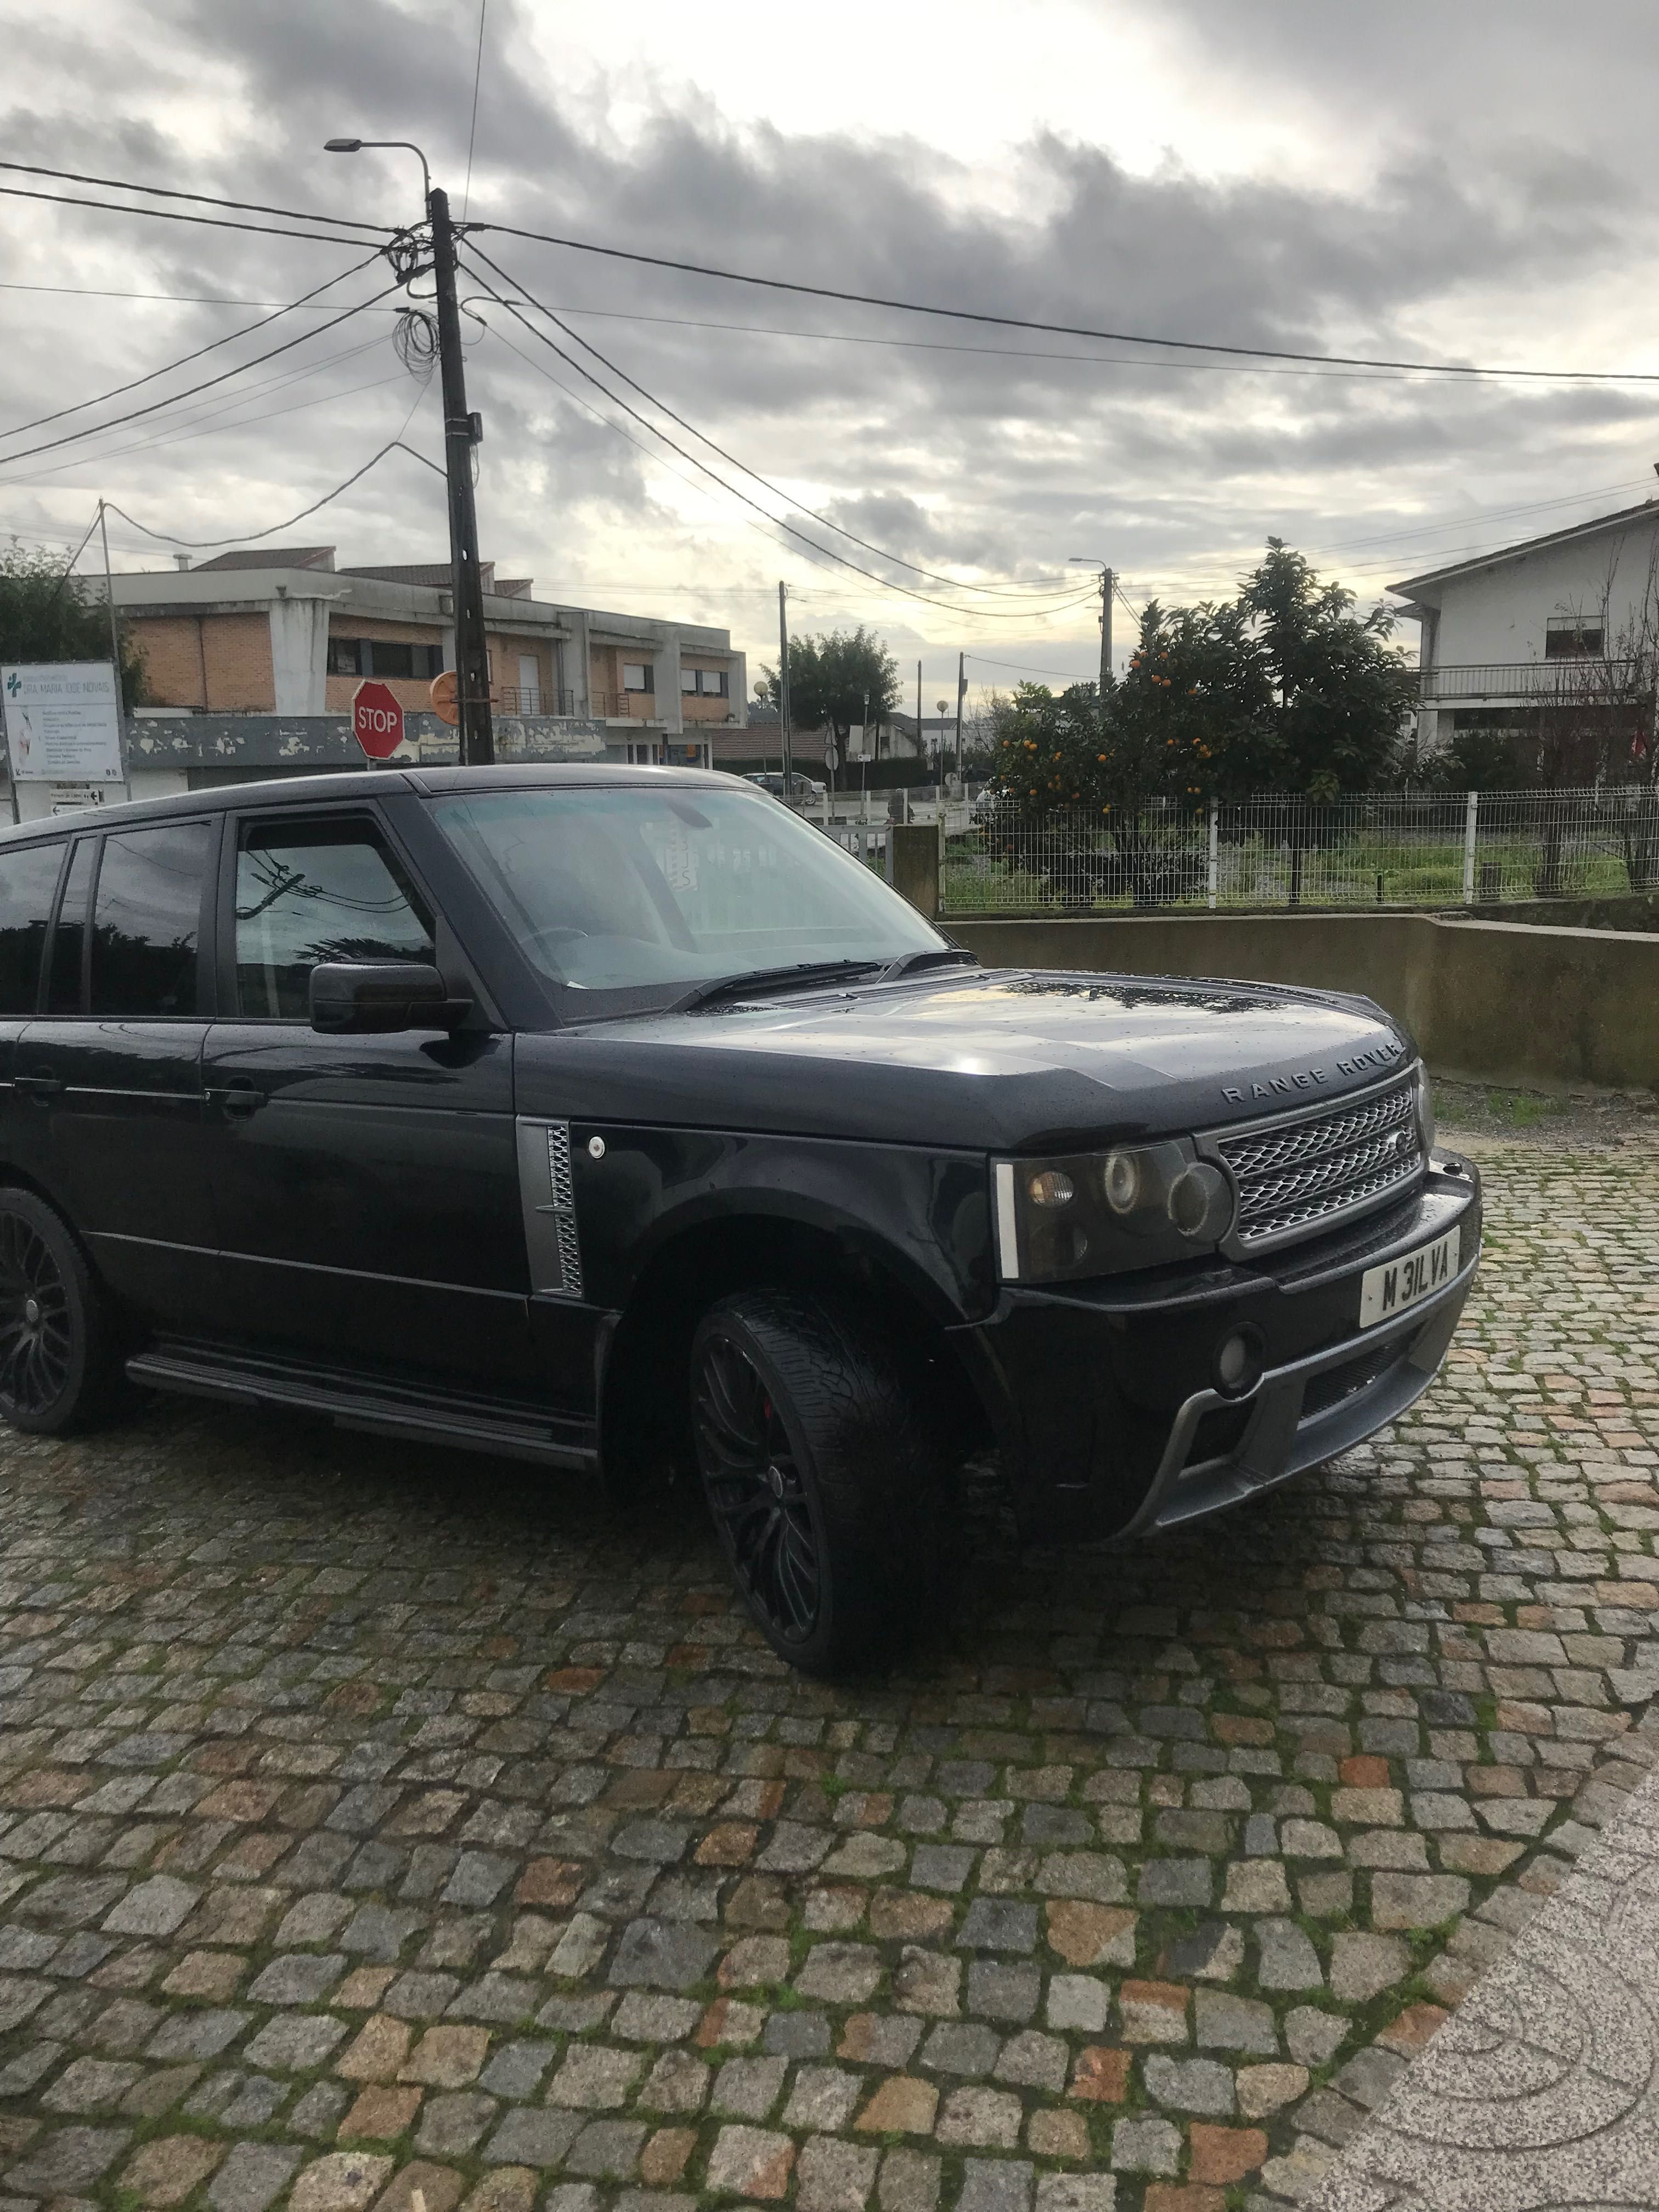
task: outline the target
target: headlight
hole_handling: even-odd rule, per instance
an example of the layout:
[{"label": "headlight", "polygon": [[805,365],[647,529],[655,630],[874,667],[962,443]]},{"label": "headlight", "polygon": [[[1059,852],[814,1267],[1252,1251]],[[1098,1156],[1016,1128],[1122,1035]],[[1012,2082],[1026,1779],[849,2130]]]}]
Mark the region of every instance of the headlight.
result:
[{"label": "headlight", "polygon": [[1005,1280],[1048,1281],[1083,1278],[1164,1264],[1218,1246],[1231,1230],[1235,1209],[1232,1185],[1221,1168],[1196,1158],[1192,1144],[1181,1139],[1051,1160],[998,1162],[994,1172],[1000,1273]]},{"label": "headlight", "polygon": [[1419,1061],[1416,1071],[1414,1107],[1418,1133],[1425,1164],[1429,1163],[1437,1134],[1430,1079],[1425,1066]]}]

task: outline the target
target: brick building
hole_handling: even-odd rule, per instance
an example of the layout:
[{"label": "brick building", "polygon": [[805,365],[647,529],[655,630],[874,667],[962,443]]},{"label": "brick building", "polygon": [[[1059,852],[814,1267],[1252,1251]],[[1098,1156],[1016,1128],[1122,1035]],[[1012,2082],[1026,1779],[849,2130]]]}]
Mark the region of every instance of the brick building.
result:
[{"label": "brick building", "polygon": [[[447,563],[337,567],[332,546],[228,552],[194,567],[116,575],[114,599],[143,653],[151,713],[301,716],[347,713],[356,685],[369,675],[386,682],[407,709],[428,707],[431,678],[453,664],[453,625]],[[484,611],[493,696],[501,714],[599,721],[616,732],[629,759],[707,758],[713,729],[742,726],[745,719],[746,664],[726,630],[538,601],[530,578],[497,578],[493,562],[483,562]]]}]

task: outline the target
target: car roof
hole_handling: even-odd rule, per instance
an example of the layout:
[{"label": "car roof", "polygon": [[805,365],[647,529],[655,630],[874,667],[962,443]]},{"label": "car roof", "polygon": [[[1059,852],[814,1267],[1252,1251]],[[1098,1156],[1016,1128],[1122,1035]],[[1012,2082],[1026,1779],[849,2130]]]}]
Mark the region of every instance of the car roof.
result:
[{"label": "car roof", "polygon": [[40,837],[251,807],[283,809],[385,796],[399,791],[423,797],[505,789],[614,787],[690,787],[731,789],[738,779],[723,772],[601,763],[502,764],[472,767],[413,767],[281,777],[230,784],[173,796],[134,801],[4,827],[0,845]]}]

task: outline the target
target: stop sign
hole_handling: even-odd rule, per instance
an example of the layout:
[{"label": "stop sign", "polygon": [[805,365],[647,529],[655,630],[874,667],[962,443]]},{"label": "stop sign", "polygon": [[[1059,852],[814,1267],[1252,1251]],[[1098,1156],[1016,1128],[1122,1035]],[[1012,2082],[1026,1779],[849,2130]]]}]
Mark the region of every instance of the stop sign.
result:
[{"label": "stop sign", "polygon": [[386,684],[371,679],[362,683],[354,693],[352,714],[354,734],[365,754],[373,759],[387,759],[403,742],[404,732],[403,708]]}]

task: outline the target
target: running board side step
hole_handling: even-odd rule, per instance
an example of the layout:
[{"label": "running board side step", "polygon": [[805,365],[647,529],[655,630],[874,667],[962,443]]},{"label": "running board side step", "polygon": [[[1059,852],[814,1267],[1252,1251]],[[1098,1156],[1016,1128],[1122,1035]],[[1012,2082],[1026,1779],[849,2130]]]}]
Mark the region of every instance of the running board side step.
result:
[{"label": "running board side step", "polygon": [[458,1449],[486,1452],[577,1471],[597,1472],[599,1455],[587,1424],[568,1423],[568,1439],[559,1437],[553,1426],[436,1401],[406,1399],[352,1386],[214,1360],[191,1358],[171,1351],[152,1351],[128,1359],[125,1370],[130,1380],[145,1386],[248,1407],[260,1407],[320,1415],[343,1428]]}]

